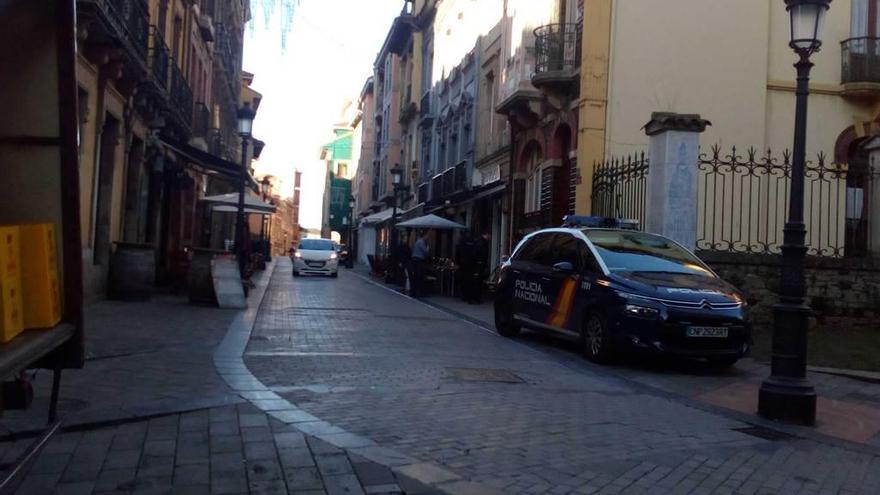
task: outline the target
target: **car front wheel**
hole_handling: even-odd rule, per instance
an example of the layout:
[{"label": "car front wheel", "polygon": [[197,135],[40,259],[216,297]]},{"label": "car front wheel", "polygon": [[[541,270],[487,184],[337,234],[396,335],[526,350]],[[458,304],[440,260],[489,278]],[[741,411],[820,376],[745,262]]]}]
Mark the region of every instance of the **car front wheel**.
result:
[{"label": "car front wheel", "polygon": [[293,277],[299,277],[300,275],[299,271],[295,270],[293,270],[292,275],[293,273]]},{"label": "car front wheel", "polygon": [[611,341],[609,336],[606,318],[601,313],[591,313],[585,320],[582,325],[581,332],[581,343],[585,356],[591,361],[601,364],[606,364],[611,360],[612,356]]},{"label": "car front wheel", "polygon": [[511,311],[509,305],[501,301],[496,301],[494,308],[494,316],[496,329],[499,334],[505,337],[512,338],[518,336],[520,332],[520,327],[515,322]]},{"label": "car front wheel", "polygon": [[338,278],[338,272],[333,272],[331,275],[332,278]]}]

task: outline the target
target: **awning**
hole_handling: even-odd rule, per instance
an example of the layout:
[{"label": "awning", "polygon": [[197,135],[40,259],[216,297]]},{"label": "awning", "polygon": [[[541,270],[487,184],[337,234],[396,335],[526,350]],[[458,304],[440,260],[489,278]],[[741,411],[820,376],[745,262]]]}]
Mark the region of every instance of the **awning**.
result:
[{"label": "awning", "polygon": [[[237,206],[222,205],[212,206],[211,212],[237,213],[238,209]],[[253,208],[245,207],[245,213],[266,215],[270,215],[273,213],[266,211],[262,210]]]},{"label": "awning", "polygon": [[[238,181],[241,176],[241,164],[237,164],[184,143],[182,143],[166,138],[159,138],[165,145],[191,162],[211,172],[221,174],[232,180]],[[246,180],[248,181],[249,187],[258,189],[260,187],[248,171]]]},{"label": "awning", "polygon": [[391,218],[394,209],[389,208],[389,209],[384,210],[366,217],[361,220],[361,225],[369,225],[381,223]]},{"label": "awning", "polygon": [[408,228],[431,229],[446,230],[463,229],[467,229],[467,227],[456,222],[431,214],[423,216],[397,224],[397,228]]},{"label": "awning", "polygon": [[476,200],[484,198],[498,194],[504,192],[506,189],[506,183],[502,183],[493,186],[490,184],[482,190],[478,191],[474,195],[471,199]]},{"label": "awning", "polygon": [[[214,204],[213,211],[229,212],[230,211],[237,212],[238,200],[238,193],[223,194],[205,197],[203,201]],[[251,194],[245,194],[244,201],[245,211],[252,213],[270,214],[276,211],[276,206],[264,202],[257,197]]]}]

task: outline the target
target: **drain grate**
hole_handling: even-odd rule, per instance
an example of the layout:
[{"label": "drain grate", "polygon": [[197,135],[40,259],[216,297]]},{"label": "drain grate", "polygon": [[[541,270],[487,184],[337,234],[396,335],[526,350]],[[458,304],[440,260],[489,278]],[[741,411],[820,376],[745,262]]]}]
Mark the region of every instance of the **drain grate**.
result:
[{"label": "drain grate", "polygon": [[508,370],[492,369],[470,368],[447,368],[450,377],[456,380],[470,382],[487,382],[510,383],[524,383],[524,380],[514,373]]},{"label": "drain grate", "polygon": [[781,431],[761,426],[748,426],[750,427],[732,428],[731,430],[762,439],[775,442],[792,440],[800,437]]}]

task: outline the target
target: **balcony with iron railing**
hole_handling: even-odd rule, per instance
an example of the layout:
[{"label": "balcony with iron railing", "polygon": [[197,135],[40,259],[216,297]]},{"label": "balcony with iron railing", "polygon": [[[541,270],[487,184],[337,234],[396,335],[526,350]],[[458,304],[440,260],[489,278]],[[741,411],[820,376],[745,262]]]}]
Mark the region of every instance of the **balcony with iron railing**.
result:
[{"label": "balcony with iron railing", "polygon": [[192,130],[193,137],[198,137],[207,138],[211,124],[211,112],[208,106],[202,102],[196,102],[194,109]]},{"label": "balcony with iron railing", "polygon": [[579,70],[581,63],[581,24],[563,23],[561,24],[550,24],[538,27],[534,30],[535,40],[535,69],[532,78],[532,84],[539,89],[557,87],[564,89],[569,89],[577,85]]},{"label": "balcony with iron railing", "polygon": [[874,37],[858,37],[848,39],[842,42],[842,72],[843,94],[847,96],[861,96],[880,97],[880,38]]},{"label": "balcony with iron railing", "polygon": [[454,188],[453,192],[458,192],[463,191],[467,188],[469,183],[468,178],[468,164],[466,160],[464,160],[453,166],[454,182]]},{"label": "balcony with iron railing", "polygon": [[192,124],[193,108],[193,95],[189,83],[175,62],[171,59],[170,64],[170,88],[169,93],[170,105],[172,110],[180,120],[184,127],[190,128]]},{"label": "balcony with iron railing", "polygon": [[431,125],[433,121],[432,109],[431,108],[431,92],[427,92],[421,97],[419,109],[420,121],[420,125],[426,127]]},{"label": "balcony with iron railing", "polygon": [[149,32],[149,8],[146,0],[111,0],[106,2],[107,6],[117,20],[124,36],[127,41],[136,52],[140,56],[141,60],[146,60]]},{"label": "balcony with iron railing", "polygon": [[154,26],[150,26],[150,35],[151,41],[149,49],[149,66],[157,85],[164,90],[168,90],[169,70],[170,60],[169,49],[165,42],[161,32]]},{"label": "balcony with iron railing", "polygon": [[128,49],[132,55],[143,63],[147,58],[149,31],[149,10],[147,0],[79,0],[77,4],[78,16],[82,22],[89,25],[89,40],[103,45],[122,46]]}]

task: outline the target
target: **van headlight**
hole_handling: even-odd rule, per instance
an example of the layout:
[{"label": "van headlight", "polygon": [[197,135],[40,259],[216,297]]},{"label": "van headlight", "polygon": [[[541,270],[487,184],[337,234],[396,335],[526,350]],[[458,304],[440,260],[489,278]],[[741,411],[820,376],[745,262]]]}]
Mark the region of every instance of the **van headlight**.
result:
[{"label": "van headlight", "polygon": [[660,314],[659,309],[633,304],[626,304],[624,310],[625,314],[632,317],[650,319],[656,319]]}]

